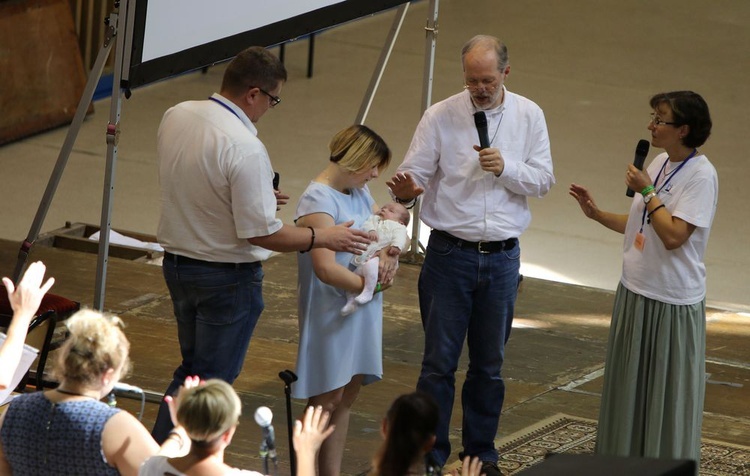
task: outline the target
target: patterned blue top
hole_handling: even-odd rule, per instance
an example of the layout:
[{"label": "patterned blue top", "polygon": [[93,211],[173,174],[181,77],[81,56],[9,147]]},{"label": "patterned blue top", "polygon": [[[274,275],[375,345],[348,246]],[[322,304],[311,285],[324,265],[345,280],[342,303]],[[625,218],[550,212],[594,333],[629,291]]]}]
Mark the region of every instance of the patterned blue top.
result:
[{"label": "patterned blue top", "polygon": [[103,429],[106,423],[119,409],[110,407],[102,402],[91,400],[82,400],[54,403],[47,399],[43,392],[22,395],[12,400],[5,414],[0,434],[4,453],[14,475],[118,475],[118,471],[107,463],[102,452],[101,441]]}]

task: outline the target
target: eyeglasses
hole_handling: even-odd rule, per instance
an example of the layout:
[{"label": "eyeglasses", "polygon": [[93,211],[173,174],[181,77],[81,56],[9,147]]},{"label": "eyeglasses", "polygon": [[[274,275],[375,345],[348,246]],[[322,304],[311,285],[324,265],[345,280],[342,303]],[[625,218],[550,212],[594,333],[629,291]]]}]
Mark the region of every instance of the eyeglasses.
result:
[{"label": "eyeglasses", "polygon": [[489,92],[492,92],[498,88],[497,80],[494,79],[490,80],[469,80],[465,82],[463,88],[471,91],[476,91],[480,89],[483,89]]},{"label": "eyeglasses", "polygon": [[259,91],[265,95],[270,99],[270,107],[273,108],[278,105],[281,101],[281,97],[272,95],[264,90],[262,88],[258,87]]},{"label": "eyeglasses", "polygon": [[669,122],[661,120],[659,117],[654,114],[651,114],[650,119],[650,123],[654,124],[655,126],[666,125],[675,125],[678,123],[674,122]]}]

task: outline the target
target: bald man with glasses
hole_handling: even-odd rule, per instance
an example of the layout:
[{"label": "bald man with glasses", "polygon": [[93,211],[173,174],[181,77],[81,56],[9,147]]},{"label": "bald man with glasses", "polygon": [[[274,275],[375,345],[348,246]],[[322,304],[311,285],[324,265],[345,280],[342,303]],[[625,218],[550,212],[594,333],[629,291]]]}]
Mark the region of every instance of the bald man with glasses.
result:
[{"label": "bald man with glasses", "polygon": [[[510,335],[519,280],[520,248],[518,239],[531,220],[528,197],[543,197],[555,182],[547,129],[543,112],[534,102],[507,90],[504,83],[510,73],[507,49],[497,38],[481,35],[468,40],[462,50],[464,90],[430,107],[422,117],[404,161],[388,184],[396,201],[409,205],[422,194],[421,219],[432,228],[418,286],[421,313],[425,335],[424,356],[417,389],[433,396],[441,409],[437,437],[431,456],[437,465],[443,466],[450,455],[449,428],[455,395],[455,374],[465,338],[469,348],[469,365],[462,391],[463,421],[461,460],[464,456],[479,457],[483,462],[482,472],[488,476],[499,475],[497,451],[494,444],[505,393],[505,385],[501,375],[505,345]],[[479,145],[475,113],[486,117],[486,148]]]}]

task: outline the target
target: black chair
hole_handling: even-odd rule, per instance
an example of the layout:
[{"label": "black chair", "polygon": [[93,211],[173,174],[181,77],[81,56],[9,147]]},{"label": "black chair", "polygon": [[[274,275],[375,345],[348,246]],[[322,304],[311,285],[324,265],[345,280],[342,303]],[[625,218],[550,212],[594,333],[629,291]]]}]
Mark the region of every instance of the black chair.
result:
[{"label": "black chair", "polygon": [[[30,378],[33,378],[36,390],[42,390],[45,386],[52,387],[56,384],[44,381],[44,372],[49,352],[57,347],[53,340],[54,333],[57,322],[63,321],[81,308],[79,303],[60,296],[48,293],[43,298],[35,317],[31,320],[25,343],[39,350],[36,363],[21,381],[17,388],[18,391],[24,391]],[[4,289],[0,289],[0,327],[6,329],[10,324],[13,312]]]}]

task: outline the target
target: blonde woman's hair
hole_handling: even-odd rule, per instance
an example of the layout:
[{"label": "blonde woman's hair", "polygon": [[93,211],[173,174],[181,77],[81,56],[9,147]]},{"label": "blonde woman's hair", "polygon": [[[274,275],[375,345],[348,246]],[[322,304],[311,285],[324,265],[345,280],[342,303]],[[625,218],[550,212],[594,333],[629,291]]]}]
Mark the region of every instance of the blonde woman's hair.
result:
[{"label": "blonde woman's hair", "polygon": [[220,379],[209,379],[196,387],[182,390],[179,399],[176,417],[179,424],[183,426],[193,443],[202,443],[209,444],[228,430],[237,424],[241,413],[241,401],[231,385]]},{"label": "blonde woman's hair", "polygon": [[384,140],[376,133],[364,125],[352,125],[334,135],[329,145],[330,153],[330,161],[336,163],[344,169],[350,172],[357,173],[376,167],[380,173],[385,170],[389,164],[391,157],[391,152]]},{"label": "blonde woman's hair", "polygon": [[59,380],[66,380],[89,385],[97,384],[108,369],[118,369],[122,367],[121,376],[125,376],[130,369],[129,352],[129,343],[122,330],[123,324],[117,316],[106,316],[99,312],[92,310],[85,309],[77,312],[66,321],[68,336],[58,353],[58,357],[53,374]]}]

